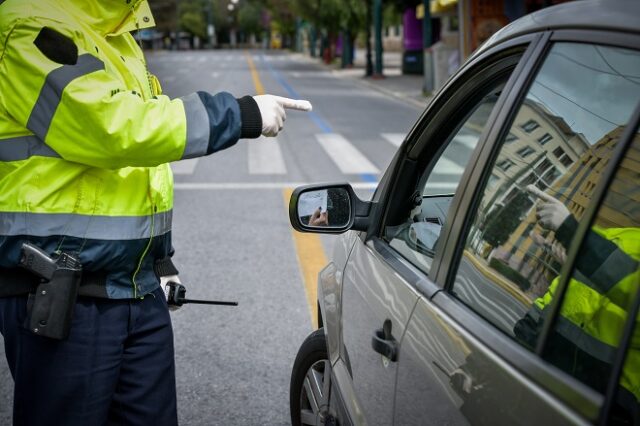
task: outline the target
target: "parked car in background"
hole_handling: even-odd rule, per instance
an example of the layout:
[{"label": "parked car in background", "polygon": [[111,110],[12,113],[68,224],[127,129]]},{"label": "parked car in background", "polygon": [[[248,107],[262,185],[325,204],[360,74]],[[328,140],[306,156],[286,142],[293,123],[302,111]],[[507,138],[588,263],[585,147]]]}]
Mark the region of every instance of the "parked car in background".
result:
[{"label": "parked car in background", "polygon": [[[484,424],[489,425],[640,424],[640,331],[639,322],[640,242],[640,2],[582,1],[548,8],[514,22],[490,38],[441,89],[405,139],[370,201],[360,201],[349,184],[311,185],[295,189],[290,202],[290,222],[300,232],[345,233],[336,246],[331,262],[320,272],[318,284],[319,328],[303,342],[295,362],[291,380],[291,415],[293,425],[347,424]],[[327,220],[316,221],[298,208],[318,199],[328,199]]]}]

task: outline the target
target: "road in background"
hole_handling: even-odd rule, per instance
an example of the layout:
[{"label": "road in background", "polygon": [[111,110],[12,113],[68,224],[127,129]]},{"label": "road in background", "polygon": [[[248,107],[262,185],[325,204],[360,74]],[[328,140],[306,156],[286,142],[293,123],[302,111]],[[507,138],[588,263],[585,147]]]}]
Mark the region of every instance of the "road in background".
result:
[{"label": "road in background", "polygon": [[[421,108],[380,93],[351,79],[340,78],[326,68],[301,55],[236,51],[150,52],[147,56],[150,71],[158,76],[167,95],[177,98],[201,89],[213,93],[224,90],[238,97],[257,93],[256,76],[266,93],[311,100],[314,108],[312,113],[288,111],[285,129],[276,139],[242,140],[236,146],[208,157],[174,163],[175,189],[173,242],[176,250],[175,260],[190,298],[236,300],[239,307],[186,306],[172,315],[174,324],[180,423],[184,425],[289,425],[289,377],[298,346],[312,329],[312,316],[301,271],[307,261],[330,256],[333,237],[321,237],[316,245],[300,245],[294,242],[286,207],[286,193],[298,184],[347,181],[354,183],[362,198],[368,198],[403,138],[421,113]],[[0,361],[0,424],[10,423],[11,379],[2,353]],[[296,247],[312,247],[316,253],[299,253]]]}]

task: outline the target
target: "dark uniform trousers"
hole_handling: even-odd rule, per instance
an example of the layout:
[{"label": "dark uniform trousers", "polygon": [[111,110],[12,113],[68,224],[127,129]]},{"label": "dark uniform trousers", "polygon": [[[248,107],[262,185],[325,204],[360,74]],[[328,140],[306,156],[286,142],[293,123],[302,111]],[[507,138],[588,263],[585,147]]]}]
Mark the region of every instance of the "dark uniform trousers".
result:
[{"label": "dark uniform trousers", "polygon": [[172,327],[165,297],[160,288],[141,299],[116,300],[78,297],[70,335],[66,341],[58,341],[34,335],[23,327],[26,314],[26,297],[0,298],[0,331],[4,338],[7,361],[15,382],[14,425],[147,425],[160,426],[177,424],[175,369]]}]

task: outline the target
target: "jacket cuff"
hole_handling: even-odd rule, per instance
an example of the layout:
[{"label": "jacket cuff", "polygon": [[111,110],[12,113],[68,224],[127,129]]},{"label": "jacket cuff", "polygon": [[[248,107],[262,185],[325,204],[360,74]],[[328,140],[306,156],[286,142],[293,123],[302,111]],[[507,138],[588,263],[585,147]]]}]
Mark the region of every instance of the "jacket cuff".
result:
[{"label": "jacket cuff", "polygon": [[571,213],[564,221],[555,233],[555,238],[568,250],[569,246],[576,231],[578,227],[578,222]]},{"label": "jacket cuff", "polygon": [[258,106],[255,100],[250,96],[246,96],[237,99],[241,115],[241,138],[256,138],[262,135],[262,117]]}]

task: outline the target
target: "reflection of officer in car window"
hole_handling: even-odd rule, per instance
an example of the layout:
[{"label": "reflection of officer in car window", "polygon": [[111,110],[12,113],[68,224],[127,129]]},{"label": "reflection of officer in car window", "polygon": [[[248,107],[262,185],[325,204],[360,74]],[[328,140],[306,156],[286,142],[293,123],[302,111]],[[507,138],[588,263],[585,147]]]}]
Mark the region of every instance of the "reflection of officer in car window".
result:
[{"label": "reflection of officer in car window", "polygon": [[[628,310],[640,283],[640,272],[638,261],[640,257],[640,229],[636,227],[616,228],[603,228],[595,225],[588,234],[575,261],[575,268],[563,300],[559,318],[548,343],[545,358],[596,389],[605,389],[628,314]],[[536,188],[526,188],[543,201],[537,205],[536,212],[539,224],[544,228],[555,232],[556,242],[567,250],[578,227],[578,222],[562,202]],[[622,374],[618,399],[628,400],[623,405],[635,416],[639,415],[638,404],[640,397],[640,328],[637,319],[635,331]],[[556,277],[543,296],[537,299],[525,317],[516,323],[513,334],[528,347],[535,347],[539,331],[556,292],[560,277]]]}]

